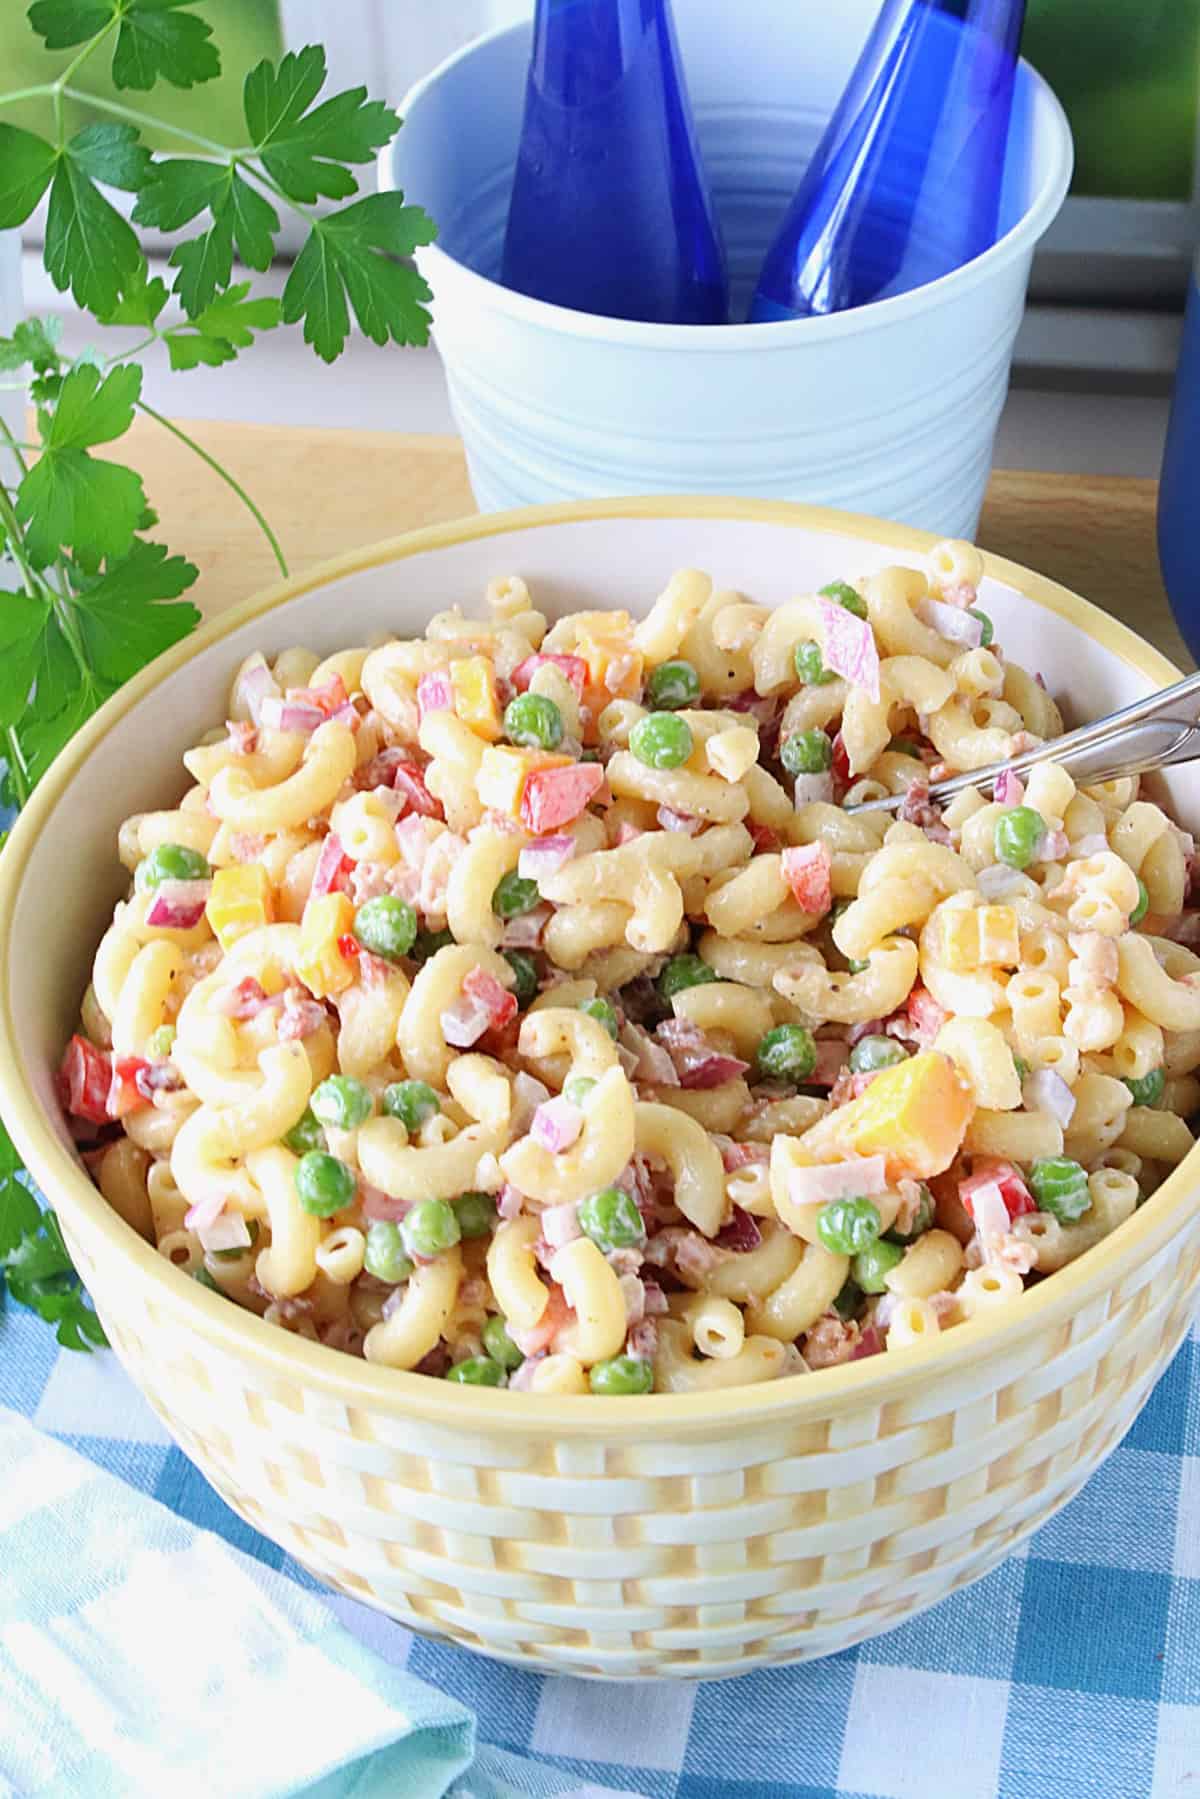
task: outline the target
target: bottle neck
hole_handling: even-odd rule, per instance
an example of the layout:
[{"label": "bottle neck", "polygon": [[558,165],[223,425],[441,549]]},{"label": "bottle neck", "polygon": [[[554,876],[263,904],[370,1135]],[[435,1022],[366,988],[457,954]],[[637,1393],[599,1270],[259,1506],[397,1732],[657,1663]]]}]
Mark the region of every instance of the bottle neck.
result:
[{"label": "bottle neck", "polygon": [[1019,45],[1024,19],[1026,0],[915,0],[916,6],[930,13],[939,14],[959,22],[986,37],[1015,56]]},{"label": "bottle neck", "polygon": [[626,76],[650,39],[670,40],[670,0],[537,0],[530,74],[543,96],[566,106],[583,105],[612,88]]}]

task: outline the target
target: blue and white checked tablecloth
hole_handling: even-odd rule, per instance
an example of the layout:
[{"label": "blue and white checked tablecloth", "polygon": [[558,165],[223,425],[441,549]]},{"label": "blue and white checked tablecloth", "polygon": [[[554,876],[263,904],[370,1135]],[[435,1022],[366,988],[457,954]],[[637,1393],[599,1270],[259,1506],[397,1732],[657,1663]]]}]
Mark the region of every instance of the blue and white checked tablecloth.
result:
[{"label": "blue and white checked tablecloth", "polygon": [[[1200,1799],[1200,1330],[1194,1330],[1123,1443],[1079,1497],[1016,1556],[979,1584],[884,1637],[822,1662],[710,1684],[607,1685],[521,1673],[441,1643],[425,1641],[351,1600],[328,1596],[330,1610],[385,1661],[420,1677],[476,1712],[480,1740],[572,1774],[582,1790],[664,1799],[1109,1799]],[[109,1352],[88,1358],[59,1350],[48,1328],[10,1305],[0,1316],[0,1401],[110,1472],[315,1592],[324,1592],[301,1569],[229,1511],[170,1440]]]}]

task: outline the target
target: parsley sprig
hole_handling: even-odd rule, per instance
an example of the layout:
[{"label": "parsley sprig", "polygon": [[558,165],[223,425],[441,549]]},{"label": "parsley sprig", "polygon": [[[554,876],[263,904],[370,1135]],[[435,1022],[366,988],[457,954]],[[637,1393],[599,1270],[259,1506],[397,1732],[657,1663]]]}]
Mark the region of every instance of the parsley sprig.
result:
[{"label": "parsley sprig", "polygon": [[[0,107],[37,98],[47,102],[49,126],[43,134],[0,121],[0,230],[20,227],[48,194],[43,261],[54,283],[102,325],[132,327],[142,333],[133,349],[111,357],[92,350],[72,362],[60,352],[56,319],[28,318],[0,341],[0,385],[27,387],[36,409],[36,440],[22,443],[0,425],[0,585],[0,774],[5,798],[20,807],[65,742],[122,683],[194,628],[200,613],[183,595],[198,577],[195,565],[148,535],[156,521],[139,475],[110,452],[140,413],[191,446],[254,516],[286,576],[284,550],[250,494],[181,429],[144,400],[138,355],[161,342],[175,371],[230,363],[280,323],[302,324],[304,339],[326,363],[342,353],[353,320],[376,345],[426,343],[429,289],[406,259],[435,235],[430,219],[398,193],[360,195],[356,168],[369,163],[400,126],[398,115],[357,88],[325,97],[326,53],[315,44],[250,69],[243,86],[244,144],[225,146],[117,99],[82,93],[73,82],[92,56],[108,55],[115,89],[146,93],[160,81],[187,90],[220,74],[220,53],[191,0],[35,0],[26,16],[47,51],[71,53],[54,80],[0,95]],[[8,1136],[0,1125],[0,1262],[10,1295],[57,1325],[59,1341],[80,1349],[105,1340],[84,1300],[52,1212],[41,1212]],[[272,265],[284,210],[301,216],[307,233],[280,298],[254,291],[252,277]],[[150,272],[136,226],[183,234],[170,253],[171,286]],[[187,147],[187,154],[157,155],[141,139],[148,126]],[[67,133],[66,100],[81,100],[101,118]],[[109,196],[134,195],[130,218]],[[235,280],[235,258],[252,276]]]}]

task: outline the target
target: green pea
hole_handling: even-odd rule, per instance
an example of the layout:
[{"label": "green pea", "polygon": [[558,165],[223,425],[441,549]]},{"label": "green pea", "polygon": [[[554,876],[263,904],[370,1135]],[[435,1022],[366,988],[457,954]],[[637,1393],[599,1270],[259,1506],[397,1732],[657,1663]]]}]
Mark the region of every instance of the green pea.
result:
[{"label": "green pea", "polygon": [[176,1034],[175,1026],[164,1024],[155,1029],[150,1035],[147,1042],[147,1050],[151,1059],[160,1060],[167,1058],[173,1046]]},{"label": "green pea", "polygon": [[653,708],[659,710],[673,710],[694,705],[700,699],[701,685],[697,671],[691,663],[682,659],[674,659],[661,664],[650,673],[647,684],[648,697]]},{"label": "green pea", "polygon": [[397,896],[383,894],[366,901],[356,911],[352,934],[367,951],[389,961],[398,961],[412,952],[417,936],[417,915],[412,905]]},{"label": "green pea", "polygon": [[140,892],[153,889],[166,880],[179,881],[206,880],[212,877],[212,869],[206,858],[198,851],[176,843],[161,843],[154,848],[138,866],[135,872],[135,886]]},{"label": "green pea", "polygon": [[1033,1163],[1028,1178],[1030,1190],[1040,1210],[1049,1213],[1064,1223],[1076,1222],[1091,1206],[1091,1196],[1086,1172],[1078,1162],[1064,1156],[1039,1158]]},{"label": "green pea", "polygon": [[835,673],[824,666],[821,647],[813,640],[806,640],[796,644],[793,655],[794,667],[798,679],[806,685],[815,686],[825,685],[836,679]]},{"label": "green pea", "polygon": [[200,1265],[191,1271],[191,1277],[196,1283],[212,1292],[223,1295],[223,1290],[208,1269],[204,1265]]},{"label": "green pea", "polygon": [[1035,809],[1023,805],[1007,809],[1000,814],[994,826],[994,850],[997,860],[1022,871],[1035,860],[1037,847],[1046,830],[1045,820]]},{"label": "green pea", "polygon": [[422,929],[417,932],[411,951],[412,960],[422,964],[431,959],[441,948],[454,945],[456,941],[450,929],[443,929],[435,932]]},{"label": "green pea", "polygon": [[866,604],[859,593],[847,583],[842,581],[832,581],[818,590],[821,596],[834,600],[845,609],[865,621],[868,615]]},{"label": "green pea", "polygon": [[430,1119],[438,1115],[441,1110],[440,1098],[431,1086],[421,1080],[405,1080],[389,1084],[382,1093],[382,1107],[385,1114],[399,1119],[410,1134],[414,1134]]},{"label": "green pea", "polygon": [[865,972],[870,966],[869,957],[860,959],[848,957],[846,959],[848,972],[855,975]]},{"label": "green pea", "polygon": [[1147,888],[1141,878],[1137,876],[1138,900],[1129,918],[1129,927],[1134,927],[1143,920],[1149,909],[1149,896]]},{"label": "green pea", "polygon": [[785,738],[781,747],[780,758],[784,769],[793,776],[826,772],[832,767],[832,745],[825,732],[815,727],[794,733]]},{"label": "green pea", "polygon": [[646,1239],[646,1228],[640,1212],[631,1194],[616,1186],[610,1186],[587,1197],[579,1203],[577,1215],[580,1229],[606,1253],[614,1249],[640,1246]]},{"label": "green pea", "polygon": [[454,1365],[446,1373],[444,1379],[464,1384],[498,1387],[505,1383],[504,1369],[495,1360],[481,1356],[472,1357]]},{"label": "green pea", "polygon": [[213,1251],[214,1259],[222,1261],[236,1261],[251,1251],[257,1242],[260,1232],[259,1220],[251,1218],[246,1221],[249,1238],[248,1244],[238,1247],[221,1250]]},{"label": "green pea", "polygon": [[893,738],[889,741],[888,750],[918,760],[923,760],[921,747],[915,739],[902,735]]},{"label": "green pea", "polygon": [[407,1251],[411,1256],[432,1259],[457,1244],[461,1239],[461,1229],[458,1217],[449,1203],[440,1199],[428,1199],[419,1202],[410,1209],[401,1223],[401,1234]]},{"label": "green pea", "polygon": [[317,1086],[310,1098],[310,1109],[321,1125],[353,1131],[373,1114],[374,1103],[371,1091],[365,1084],[351,1077],[339,1074],[329,1076]]},{"label": "green pea", "polygon": [[503,723],[505,733],[511,742],[519,746],[553,751],[562,742],[564,731],[562,714],[556,703],[547,696],[526,692],[511,700],[505,710]]},{"label": "green pea", "polygon": [[894,1226],[884,1234],[883,1241],[904,1246],[915,1241],[932,1227],[935,1215],[935,1204],[932,1193],[925,1183],[920,1183],[920,1198],[915,1216],[908,1231],[902,1231]]},{"label": "green pea", "polygon": [[700,956],[688,953],[674,956],[666,963],[659,977],[658,984],[659,991],[664,999],[669,1000],[676,994],[691,987],[716,981],[719,976]]},{"label": "green pea", "polygon": [[898,1245],[880,1238],[855,1255],[851,1264],[851,1275],[863,1292],[871,1294],[882,1293],[885,1289],[887,1275],[903,1258],[904,1250]]},{"label": "green pea", "polygon": [[521,876],[515,869],[505,874],[497,884],[492,894],[491,905],[493,912],[503,919],[510,919],[529,912],[540,903],[541,895],[536,881]]},{"label": "green pea", "polygon": [[816,1223],[817,1232],[822,1244],[834,1254],[852,1256],[867,1248],[879,1238],[882,1220],[877,1208],[868,1198],[858,1197],[833,1201],[821,1207],[817,1214]]},{"label": "green pea", "polygon": [[481,1332],[482,1343],[488,1355],[506,1371],[512,1371],[519,1367],[525,1358],[510,1336],[505,1318],[500,1315],[491,1315],[486,1319]]},{"label": "green pea", "polygon": [[520,1009],[524,1009],[536,996],[540,985],[537,965],[531,954],[518,950],[502,950],[502,954],[513,970],[515,977],[514,991]]},{"label": "green pea", "polygon": [[463,1240],[480,1239],[490,1234],[497,1217],[496,1204],[491,1195],[481,1191],[468,1191],[454,1200],[452,1205]]},{"label": "green pea", "polygon": [[849,1067],[852,1073],[874,1072],[895,1065],[908,1058],[908,1051],[894,1039],[886,1036],[873,1035],[861,1039],[851,1048],[849,1056]]},{"label": "green pea", "polygon": [[1135,1105],[1142,1107],[1157,1107],[1161,1104],[1165,1089],[1165,1074],[1163,1068],[1158,1068],[1139,1078],[1126,1077],[1124,1083],[1130,1091]]},{"label": "green pea", "polygon": [[600,997],[580,1003],[579,1011],[599,1022],[615,1042],[618,1036],[618,1022],[615,1009],[609,1001]]},{"label": "green pea", "polygon": [[980,647],[985,648],[990,647],[994,639],[994,627],[990,616],[980,609],[975,607],[967,608],[968,614],[980,622],[982,629]]},{"label": "green pea", "polygon": [[564,1084],[562,1091],[564,1097],[577,1106],[583,1106],[589,1093],[594,1089],[597,1083],[594,1077],[576,1076],[568,1079]]},{"label": "green pea", "polygon": [[364,1267],[366,1272],[382,1282],[397,1285],[413,1272],[414,1263],[406,1253],[400,1229],[394,1221],[372,1221],[367,1228],[364,1251]]},{"label": "green pea", "polygon": [[768,1078],[785,1080],[799,1084],[811,1076],[816,1066],[816,1048],[812,1033],[804,1027],[793,1024],[785,1024],[774,1027],[765,1033],[758,1043],[755,1060],[760,1073]]},{"label": "green pea", "polygon": [[629,747],[634,756],[645,765],[656,770],[673,769],[685,763],[691,755],[693,747],[692,734],[686,722],[670,713],[656,712],[640,719],[630,732]]},{"label": "green pea", "polygon": [[295,1125],[283,1136],[282,1143],[296,1154],[302,1156],[311,1151],[323,1151],[326,1147],[326,1139],[322,1127],[309,1106]]},{"label": "green pea", "polygon": [[354,1197],[357,1183],[353,1170],[344,1162],[329,1153],[313,1150],[303,1155],[296,1166],[295,1183],[300,1205],[305,1212],[320,1217],[330,1216],[350,1204]]},{"label": "green pea", "polygon": [[842,1319],[848,1320],[856,1317],[863,1304],[864,1295],[853,1279],[848,1277],[833,1300],[833,1308]]},{"label": "green pea", "polygon": [[622,1355],[593,1365],[589,1372],[589,1387],[594,1394],[607,1396],[641,1395],[652,1391],[654,1377],[651,1362],[639,1357]]}]

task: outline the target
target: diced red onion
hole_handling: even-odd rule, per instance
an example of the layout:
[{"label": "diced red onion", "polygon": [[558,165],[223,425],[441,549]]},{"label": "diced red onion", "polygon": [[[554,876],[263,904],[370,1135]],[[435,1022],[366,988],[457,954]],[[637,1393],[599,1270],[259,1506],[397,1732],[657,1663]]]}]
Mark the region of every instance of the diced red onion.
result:
[{"label": "diced red onion", "polygon": [[989,1181],[974,1187],[971,1196],[973,1218],[986,1256],[989,1239],[994,1240],[1008,1234],[1011,1226],[1010,1215],[998,1181]]},{"label": "diced red onion", "polygon": [[550,1091],[543,1083],[527,1073],[523,1071],[516,1075],[513,1085],[513,1106],[510,1123],[514,1135],[526,1134],[531,1119],[539,1106],[551,1097]]},{"label": "diced red onion", "polygon": [[825,1204],[837,1200],[856,1197],[871,1197],[887,1190],[884,1156],[876,1155],[828,1165],[789,1169],[787,1179],[788,1196],[793,1203],[799,1205]]},{"label": "diced red onion", "polygon": [[578,1220],[578,1202],[574,1201],[547,1208],[541,1215],[540,1221],[542,1233],[548,1245],[556,1249],[580,1237],[582,1233]]},{"label": "diced red onion", "polygon": [[146,924],[155,927],[187,930],[196,926],[204,915],[205,907],[211,891],[211,880],[165,880],[157,887],[146,915]]},{"label": "diced red onion", "polygon": [[1066,832],[1060,829],[1044,831],[1035,849],[1034,859],[1039,862],[1060,861],[1068,855],[1070,847]]},{"label": "diced red onion", "polygon": [[470,1048],[487,1032],[491,1022],[491,1008],[485,1001],[462,993],[452,1006],[441,1014],[440,1023],[444,1039],[447,1044],[457,1048]]},{"label": "diced red onion", "polygon": [[626,1050],[636,1058],[630,1073],[631,1077],[654,1084],[673,1087],[680,1086],[679,1076],[669,1052],[638,1025],[627,1019],[621,1030],[620,1041]]},{"label": "diced red onion", "polygon": [[1075,1098],[1067,1082],[1055,1070],[1043,1068],[1031,1072],[1025,1079],[1022,1090],[1025,1106],[1030,1110],[1046,1112],[1055,1118],[1064,1130],[1070,1125],[1076,1106]]},{"label": "diced red onion", "polygon": [[618,1281],[625,1307],[626,1321],[629,1329],[640,1324],[645,1316],[645,1286],[637,1273],[625,1273],[618,1276]]},{"label": "diced red onion", "polygon": [[993,788],[993,797],[996,803],[1006,807],[1018,806],[1022,803],[1024,796],[1024,785],[1012,768],[1004,768],[996,778]]},{"label": "diced red onion", "polygon": [[520,1215],[524,1202],[524,1195],[511,1183],[506,1182],[497,1197],[497,1209],[500,1219],[510,1220]]},{"label": "diced red onion", "polygon": [[421,718],[432,712],[453,709],[453,692],[449,675],[443,671],[432,671],[420,676],[416,689],[418,709]]},{"label": "diced red onion", "polygon": [[930,598],[919,600],[914,610],[919,618],[942,636],[971,648],[979,647],[982,641],[983,629],[982,621],[958,606]]},{"label": "diced red onion", "polygon": [[636,1054],[622,1043],[618,1042],[616,1048],[618,1060],[627,1079],[632,1080],[636,1073],[639,1059]]},{"label": "diced red onion", "polygon": [[698,816],[678,811],[665,805],[660,805],[657,810],[657,821],[664,830],[692,836],[697,835],[704,821]]},{"label": "diced red onion", "polygon": [[978,887],[982,895],[989,900],[995,900],[1020,889],[1025,878],[1020,871],[1002,863],[997,863],[981,869],[977,872],[976,878]]},{"label": "diced red onion", "polygon": [[584,1115],[582,1109],[571,1101],[559,1095],[539,1106],[532,1119],[529,1133],[541,1147],[552,1153],[560,1153],[570,1148],[578,1139],[583,1129]]},{"label": "diced red onion", "polygon": [[552,907],[542,904],[505,922],[501,941],[503,948],[520,949],[533,949],[540,946],[545,928],[552,914]]},{"label": "diced red onion", "polygon": [[810,803],[831,803],[834,795],[833,775],[831,770],[799,774],[795,777],[793,786],[794,804],[797,808]]},{"label": "diced red onion", "polygon": [[576,854],[576,839],[566,833],[536,838],[519,852],[518,871],[521,878],[539,882],[556,872]]},{"label": "diced red onion", "polygon": [[736,1057],[713,1052],[680,1072],[680,1086],[687,1090],[706,1090],[722,1085],[743,1075],[748,1071],[750,1064]]},{"label": "diced red onion", "polygon": [[1086,835],[1078,840],[1071,848],[1074,855],[1080,858],[1088,858],[1102,853],[1109,848],[1107,837],[1101,832],[1093,832]]},{"label": "diced red onion", "polygon": [[360,715],[353,703],[347,700],[326,716],[329,722],[337,722],[353,732],[358,730],[362,722]]},{"label": "diced red onion", "polygon": [[280,697],[280,690],[269,667],[264,660],[258,660],[244,671],[238,681],[238,694],[256,725],[263,723],[261,711],[262,703],[266,697]]},{"label": "diced red onion", "polygon": [[855,685],[863,687],[871,699],[877,703],[880,698],[880,663],[873,631],[869,621],[860,618],[837,603],[824,598],[818,598],[817,607],[822,620],[824,640],[824,660],[827,667]]},{"label": "diced red onion", "polygon": [[311,734],[327,721],[327,716],[318,706],[295,702],[282,697],[268,695],[261,702],[261,724],[274,729]]},{"label": "diced red onion", "polygon": [[239,1212],[223,1210],[212,1223],[198,1229],[197,1233],[204,1250],[210,1253],[222,1251],[243,1249],[249,1247],[251,1240],[245,1217]]},{"label": "diced red onion", "polygon": [[225,1201],[223,1193],[215,1192],[190,1207],[184,1217],[184,1227],[197,1233],[210,1229],[223,1211]]}]

